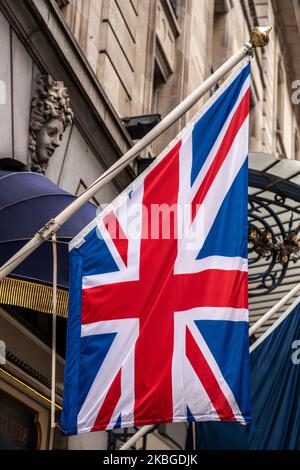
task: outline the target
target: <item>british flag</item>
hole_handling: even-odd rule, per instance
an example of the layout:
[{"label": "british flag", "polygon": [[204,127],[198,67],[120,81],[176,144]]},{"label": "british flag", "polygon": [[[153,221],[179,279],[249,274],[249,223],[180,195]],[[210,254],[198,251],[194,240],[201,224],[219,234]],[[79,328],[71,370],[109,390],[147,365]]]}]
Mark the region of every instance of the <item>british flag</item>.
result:
[{"label": "british flag", "polygon": [[245,422],[250,420],[248,374],[249,368],[248,320],[247,235],[247,171],[250,65],[247,59],[232,76],[227,79],[181,133],[141,176],[87,226],[70,244],[70,285],[67,350],[62,426],[67,435],[107,429],[172,422],[220,420]]}]

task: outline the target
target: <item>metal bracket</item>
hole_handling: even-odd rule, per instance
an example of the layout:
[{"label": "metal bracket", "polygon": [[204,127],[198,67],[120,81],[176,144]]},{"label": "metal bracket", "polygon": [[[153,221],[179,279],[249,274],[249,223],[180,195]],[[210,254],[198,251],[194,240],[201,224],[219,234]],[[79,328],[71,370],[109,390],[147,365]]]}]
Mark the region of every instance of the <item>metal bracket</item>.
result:
[{"label": "metal bracket", "polygon": [[248,55],[252,58],[254,57],[254,47],[252,43],[250,42],[248,42],[244,44],[244,46],[247,50]]},{"label": "metal bracket", "polygon": [[[58,225],[56,230],[54,232],[54,230],[49,233],[48,232],[49,229],[56,224],[56,220],[53,218],[52,217],[37,233],[37,235],[38,237],[44,239],[42,240],[47,240],[49,237],[51,235],[59,230],[61,226],[59,225]],[[44,233],[47,232],[46,234]]]}]

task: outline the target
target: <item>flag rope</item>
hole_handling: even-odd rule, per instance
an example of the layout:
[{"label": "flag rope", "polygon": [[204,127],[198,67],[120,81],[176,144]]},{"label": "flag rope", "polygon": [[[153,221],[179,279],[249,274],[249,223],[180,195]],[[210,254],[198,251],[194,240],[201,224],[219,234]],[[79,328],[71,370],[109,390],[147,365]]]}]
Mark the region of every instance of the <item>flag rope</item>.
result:
[{"label": "flag rope", "polygon": [[52,357],[51,380],[51,423],[49,445],[49,450],[53,450],[54,438],[54,433],[56,425],[55,420],[55,395],[56,373],[56,321],[57,299],[57,243],[56,234],[52,234],[53,260],[53,300],[52,329]]}]

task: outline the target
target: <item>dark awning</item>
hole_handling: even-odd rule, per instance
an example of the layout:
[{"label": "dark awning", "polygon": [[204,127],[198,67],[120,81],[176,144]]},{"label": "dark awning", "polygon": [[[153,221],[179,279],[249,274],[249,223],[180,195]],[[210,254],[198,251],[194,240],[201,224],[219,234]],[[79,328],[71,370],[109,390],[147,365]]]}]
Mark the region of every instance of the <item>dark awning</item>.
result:
[{"label": "dark awning", "polygon": [[[73,201],[75,197],[57,186],[46,177],[36,173],[26,172],[10,172],[0,171],[0,266],[13,255],[47,222],[58,214]],[[43,303],[47,303],[41,311],[51,311],[52,256],[52,244],[50,240],[42,245],[11,273],[10,280],[3,280],[0,289],[0,303],[10,303],[16,305],[26,306],[39,310]],[[93,204],[88,203],[63,225],[57,235],[58,245],[58,286],[66,290],[68,286],[68,242],[90,222],[96,216],[96,208]],[[44,295],[44,300],[41,305],[41,300]]]}]

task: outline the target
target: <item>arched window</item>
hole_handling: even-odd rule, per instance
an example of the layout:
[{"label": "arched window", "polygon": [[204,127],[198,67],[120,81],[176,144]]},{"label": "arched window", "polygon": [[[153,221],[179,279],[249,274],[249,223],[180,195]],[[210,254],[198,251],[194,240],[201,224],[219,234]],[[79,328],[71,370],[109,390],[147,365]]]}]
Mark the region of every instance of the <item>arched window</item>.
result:
[{"label": "arched window", "polygon": [[276,155],[280,158],[286,158],[286,154],[285,149],[283,137],[284,119],[284,75],[282,65],[280,60],[277,68],[277,83],[276,106],[276,129],[275,127],[276,133],[276,151],[275,149]]},{"label": "arched window", "polygon": [[276,129],[282,131],[283,129],[284,115],[283,117],[284,96],[284,77],[281,62],[278,63],[277,76],[277,93],[276,114]]},{"label": "arched window", "polygon": [[255,94],[254,88],[251,88],[250,101],[249,129],[249,148],[250,152],[256,152],[261,151],[261,125],[260,112],[261,108],[260,108],[256,93]]},{"label": "arched window", "polygon": [[296,160],[300,160],[300,147],[299,134],[297,130],[295,130],[294,137],[294,159]]},{"label": "arched window", "polygon": [[213,70],[215,70],[226,61],[229,57],[231,53],[231,41],[230,32],[229,17],[228,15],[232,7],[231,1],[227,0],[215,0],[214,4],[213,37],[212,60],[212,66]]}]

